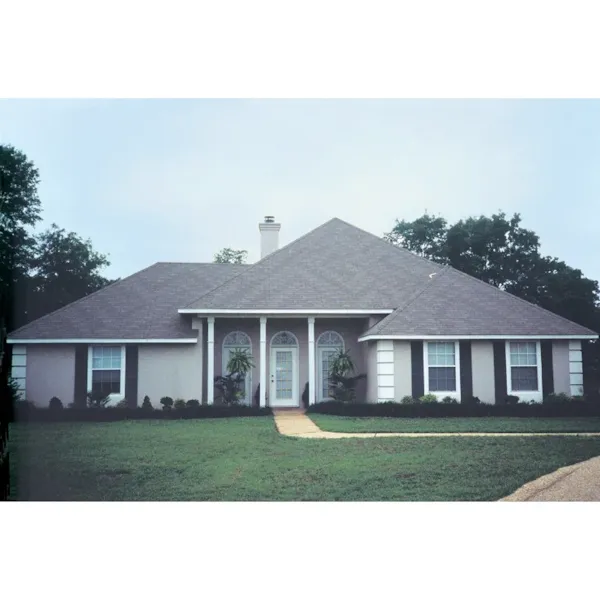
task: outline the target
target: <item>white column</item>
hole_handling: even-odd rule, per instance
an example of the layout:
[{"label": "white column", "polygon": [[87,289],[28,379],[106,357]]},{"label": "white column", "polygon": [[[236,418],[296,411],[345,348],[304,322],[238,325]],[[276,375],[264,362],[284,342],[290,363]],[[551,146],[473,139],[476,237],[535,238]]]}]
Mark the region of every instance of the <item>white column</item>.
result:
[{"label": "white column", "polygon": [[377,340],[377,402],[384,402],[396,399],[395,398],[394,365],[394,344],[393,340]]},{"label": "white column", "polygon": [[267,317],[261,317],[260,320],[260,406],[265,408],[266,404],[267,374],[267,362],[266,339],[266,329]]},{"label": "white column", "polygon": [[315,376],[315,333],[314,329],[315,321],[315,317],[308,317],[308,372],[309,394],[308,401],[310,406],[316,402]]},{"label": "white column", "polygon": [[207,404],[214,404],[214,330],[215,317],[208,317],[207,320],[208,325],[207,336]]}]

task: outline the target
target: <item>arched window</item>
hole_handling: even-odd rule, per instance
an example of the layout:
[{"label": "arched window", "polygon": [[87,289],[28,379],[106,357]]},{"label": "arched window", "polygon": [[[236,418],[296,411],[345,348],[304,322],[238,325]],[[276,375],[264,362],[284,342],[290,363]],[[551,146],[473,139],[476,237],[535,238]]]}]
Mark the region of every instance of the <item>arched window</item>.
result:
[{"label": "arched window", "polygon": [[331,363],[340,350],[344,351],[344,341],[341,335],[334,331],[326,331],[321,334],[317,340],[317,401],[326,401],[329,397],[329,381],[330,367]]},{"label": "arched window", "polygon": [[[227,367],[231,353],[235,350],[245,350],[250,354],[252,354],[252,346],[250,337],[246,333],[239,331],[235,331],[226,335],[223,341],[222,362],[222,374],[225,375],[228,373]],[[247,404],[251,404],[252,378],[252,373],[250,370],[245,377],[245,395],[241,402]]]}]

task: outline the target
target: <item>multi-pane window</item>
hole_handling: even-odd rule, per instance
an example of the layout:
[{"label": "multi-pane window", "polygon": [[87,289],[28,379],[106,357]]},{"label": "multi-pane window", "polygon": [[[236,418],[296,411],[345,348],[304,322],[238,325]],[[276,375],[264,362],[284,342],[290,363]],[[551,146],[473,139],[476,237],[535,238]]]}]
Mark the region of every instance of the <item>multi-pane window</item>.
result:
[{"label": "multi-pane window", "polygon": [[331,366],[337,354],[344,349],[344,342],[342,336],[334,331],[326,331],[320,335],[317,341],[318,380],[317,385],[321,395],[317,397],[321,401],[327,400],[330,394],[330,382]]},{"label": "multi-pane window", "polygon": [[122,351],[120,346],[98,346],[92,348],[91,357],[91,390],[108,394],[121,394],[122,364]]},{"label": "multi-pane window", "polygon": [[427,344],[428,360],[428,366],[429,392],[447,392],[456,391],[456,350],[454,342],[430,342]]},{"label": "multi-pane window", "polygon": [[509,355],[510,357],[510,367],[511,391],[538,391],[538,373],[537,346],[536,342],[511,342]]},{"label": "multi-pane window", "polygon": [[278,399],[292,399],[293,395],[293,376],[292,351],[286,350],[276,350],[276,391]]},{"label": "multi-pane window", "polygon": [[[239,331],[234,331],[225,336],[223,343],[222,362],[222,375],[228,374],[228,365],[231,354],[237,350],[242,350],[251,356],[252,354],[252,349],[250,337],[246,333]],[[243,395],[242,402],[249,404],[251,399],[252,379],[252,370],[244,375]]]}]

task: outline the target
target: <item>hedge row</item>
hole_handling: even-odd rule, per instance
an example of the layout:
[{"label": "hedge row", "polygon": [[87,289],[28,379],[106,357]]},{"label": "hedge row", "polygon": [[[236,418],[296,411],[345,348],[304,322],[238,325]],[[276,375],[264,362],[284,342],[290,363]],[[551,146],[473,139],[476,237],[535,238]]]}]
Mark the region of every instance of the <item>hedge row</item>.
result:
[{"label": "hedge row", "polygon": [[94,422],[155,419],[204,419],[238,417],[268,416],[272,414],[271,408],[266,407],[262,408],[244,405],[233,406],[229,405],[202,405],[193,408],[165,410],[138,408],[107,407],[103,408],[72,408],[56,410],[45,408],[17,408],[15,421],[20,422],[79,422],[83,421]]},{"label": "hedge row", "polygon": [[567,403],[523,404],[508,405],[484,404],[449,404],[435,403],[403,404],[391,402],[370,404],[364,403],[346,403],[331,401],[311,405],[306,413],[324,414],[353,417],[387,417],[410,418],[439,417],[589,417],[595,416],[600,418],[600,404],[583,401],[572,401]]}]

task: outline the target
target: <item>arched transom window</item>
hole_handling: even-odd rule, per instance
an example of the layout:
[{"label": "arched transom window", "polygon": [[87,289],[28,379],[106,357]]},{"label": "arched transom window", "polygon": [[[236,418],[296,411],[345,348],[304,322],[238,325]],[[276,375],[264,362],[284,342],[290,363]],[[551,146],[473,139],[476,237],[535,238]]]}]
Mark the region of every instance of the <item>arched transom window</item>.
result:
[{"label": "arched transom window", "polygon": [[278,333],[274,335],[271,342],[271,346],[298,346],[298,341],[295,335],[290,332],[284,331]]},{"label": "arched transom window", "polygon": [[339,352],[344,350],[344,341],[342,336],[338,333],[334,331],[326,331],[321,334],[317,340],[317,401],[326,401],[329,397],[329,392],[330,386],[329,382],[330,368],[332,361]]},{"label": "arched transom window", "polygon": [[[222,372],[224,375],[228,373],[227,367],[231,353],[235,350],[245,350],[251,354],[252,352],[252,346],[250,337],[245,333],[241,331],[234,331],[226,335],[223,341],[222,364]],[[252,378],[252,373],[251,371],[245,375],[245,388],[244,386],[245,395],[241,402],[247,404],[251,404]]]}]

